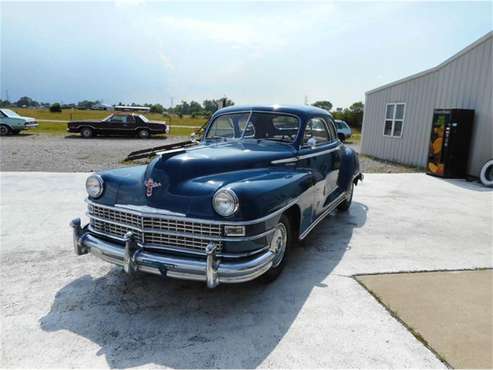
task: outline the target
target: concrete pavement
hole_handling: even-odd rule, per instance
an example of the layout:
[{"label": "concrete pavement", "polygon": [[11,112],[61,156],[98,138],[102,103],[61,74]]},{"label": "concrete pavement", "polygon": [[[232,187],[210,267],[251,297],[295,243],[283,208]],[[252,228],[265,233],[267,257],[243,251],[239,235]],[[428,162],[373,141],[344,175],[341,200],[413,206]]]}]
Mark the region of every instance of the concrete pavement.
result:
[{"label": "concrete pavement", "polygon": [[84,213],[84,180],[88,174],[1,173],[0,276],[2,367],[81,367],[94,368],[117,367],[163,367],[186,368],[219,367],[266,367],[273,368],[368,367],[391,368],[400,367],[437,368],[445,366],[353,279],[352,274],[400,271],[492,267],[493,192],[478,185],[457,180],[442,180],[421,174],[367,175],[364,183],[356,188],[354,202],[349,213],[329,217],[316,228],[300,248],[294,250],[287,268],[276,282],[267,286],[255,282],[243,285],[223,286],[208,291],[202,284],[162,279],[154,276],[141,276],[132,280],[115,268],[90,256],[77,257],[73,255],[69,220]]}]

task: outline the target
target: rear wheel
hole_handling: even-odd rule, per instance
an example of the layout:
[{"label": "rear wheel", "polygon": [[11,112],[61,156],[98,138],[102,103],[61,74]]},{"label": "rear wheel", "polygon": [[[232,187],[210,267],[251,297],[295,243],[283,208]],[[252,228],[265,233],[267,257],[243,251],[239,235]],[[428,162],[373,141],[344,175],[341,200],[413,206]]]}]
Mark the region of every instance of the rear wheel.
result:
[{"label": "rear wheel", "polygon": [[0,125],[0,136],[5,136],[9,134],[10,134],[11,130],[9,126],[5,125]]},{"label": "rear wheel", "polygon": [[345,135],[343,134],[338,134],[338,137],[341,142],[345,142]]},{"label": "rear wheel", "polygon": [[88,127],[83,127],[80,132],[80,135],[84,138],[89,138],[93,137],[94,133],[92,128]]},{"label": "rear wheel", "polygon": [[274,257],[272,267],[261,277],[264,282],[270,282],[275,280],[279,276],[287,262],[287,258],[290,247],[291,246],[293,237],[291,224],[289,218],[284,214],[281,218],[276,226],[272,236],[272,239],[269,247],[270,251],[274,253]]},{"label": "rear wheel", "polygon": [[142,139],[146,139],[150,137],[150,131],[146,129],[140,129],[137,133],[138,137]]},{"label": "rear wheel", "polygon": [[350,187],[347,193],[346,192],[346,197],[344,201],[338,205],[337,209],[341,211],[346,211],[350,208],[352,201],[354,189],[354,183],[352,182]]}]

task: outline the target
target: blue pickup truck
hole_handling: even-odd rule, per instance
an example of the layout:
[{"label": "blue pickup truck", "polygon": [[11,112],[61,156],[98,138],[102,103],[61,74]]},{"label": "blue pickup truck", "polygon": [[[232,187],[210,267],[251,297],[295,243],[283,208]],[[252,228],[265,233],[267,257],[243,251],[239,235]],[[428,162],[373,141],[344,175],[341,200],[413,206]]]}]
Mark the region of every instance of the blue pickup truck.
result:
[{"label": "blue pickup truck", "polygon": [[326,111],[315,107],[271,106],[234,106],[219,110],[210,118],[203,137],[198,145],[161,152],[147,165],[104,171],[89,176],[86,183],[89,224],[83,226],[79,218],[72,220],[75,254],[80,255],[91,253],[108,262],[121,266],[128,273],[140,271],[176,278],[204,281],[210,289],[221,283],[238,283],[258,278],[270,281],[278,277],[287,262],[290,249],[300,240],[304,239],[324,217],[335,210],[348,211],[352,201],[354,186],[363,179],[357,153],[340,142],[332,116]]}]

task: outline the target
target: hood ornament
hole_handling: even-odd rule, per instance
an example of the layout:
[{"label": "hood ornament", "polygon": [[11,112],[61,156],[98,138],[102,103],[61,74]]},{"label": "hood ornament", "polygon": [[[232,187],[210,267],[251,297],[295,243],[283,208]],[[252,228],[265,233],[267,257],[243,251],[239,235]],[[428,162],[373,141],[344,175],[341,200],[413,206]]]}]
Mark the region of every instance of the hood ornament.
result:
[{"label": "hood ornament", "polygon": [[153,189],[161,186],[161,183],[159,182],[155,182],[152,178],[148,178],[144,183],[144,184],[146,188],[146,195],[147,197],[151,197],[152,195]]}]

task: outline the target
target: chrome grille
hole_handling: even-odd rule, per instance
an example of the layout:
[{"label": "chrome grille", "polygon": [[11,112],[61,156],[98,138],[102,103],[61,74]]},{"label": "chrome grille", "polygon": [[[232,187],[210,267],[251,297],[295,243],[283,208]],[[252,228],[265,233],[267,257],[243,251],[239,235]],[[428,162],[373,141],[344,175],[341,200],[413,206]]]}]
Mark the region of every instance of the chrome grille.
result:
[{"label": "chrome grille", "polygon": [[113,224],[92,218],[90,221],[91,226],[94,231],[119,238],[123,238],[128,231],[132,231],[138,240],[142,240],[142,233],[133,229],[123,226]]},{"label": "chrome grille", "polygon": [[89,203],[88,210],[89,208],[89,214],[100,218],[140,228],[142,227],[142,216],[122,211],[119,211],[103,207],[96,206]]},{"label": "chrome grille", "polygon": [[144,243],[151,245],[169,247],[178,246],[183,248],[187,248],[203,250],[208,246],[209,240],[205,239],[198,239],[180,236],[162,234],[152,233],[146,232],[144,236]]},{"label": "chrome grille", "polygon": [[221,236],[221,226],[216,224],[207,224],[199,223],[177,220],[167,219],[148,217],[144,217],[143,222],[144,229],[167,230],[167,231],[184,232],[195,234],[207,235],[212,236]]},{"label": "chrome grille", "polygon": [[[138,214],[99,206],[90,203],[88,207],[90,220],[90,224],[93,231],[119,238],[123,238],[128,231],[132,231],[137,238],[146,246],[159,247],[177,247],[190,249],[204,251],[210,241],[210,237],[216,238],[222,236],[221,225],[217,224],[210,224],[194,222],[190,221],[148,216],[142,216]],[[187,234],[185,235],[175,235],[177,234]]]}]

